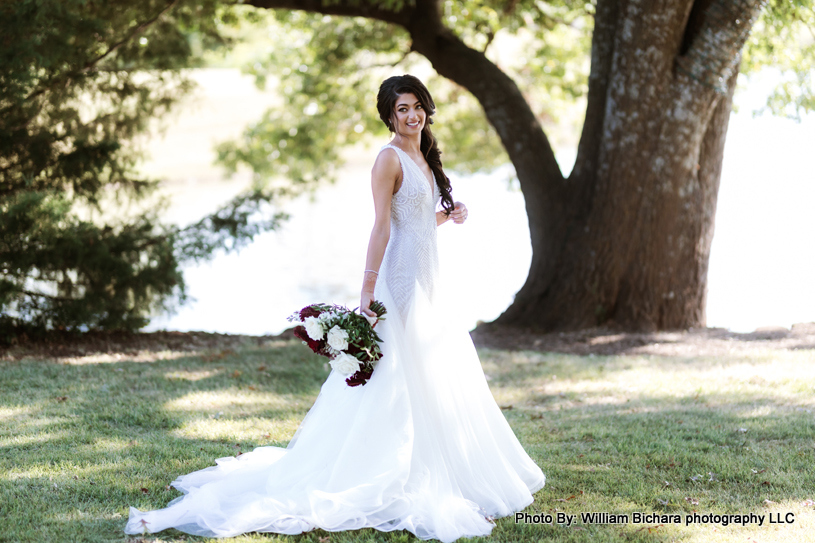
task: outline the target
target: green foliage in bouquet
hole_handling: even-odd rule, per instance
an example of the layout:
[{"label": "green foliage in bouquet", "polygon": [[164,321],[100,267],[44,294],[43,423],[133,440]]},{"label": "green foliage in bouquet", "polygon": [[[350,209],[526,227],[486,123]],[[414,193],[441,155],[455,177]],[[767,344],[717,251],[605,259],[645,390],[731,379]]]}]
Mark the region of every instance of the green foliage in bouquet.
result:
[{"label": "green foliage in bouquet", "polygon": [[374,329],[380,320],[384,320],[386,309],[382,302],[374,301],[368,307],[377,317],[370,317],[354,312],[343,306],[331,304],[312,304],[291,315],[288,320],[299,324],[294,330],[294,335],[300,339],[316,353],[330,358],[332,368],[347,376],[346,383],[350,386],[364,385],[371,378],[375,364],[382,356],[380,345],[381,339]]}]

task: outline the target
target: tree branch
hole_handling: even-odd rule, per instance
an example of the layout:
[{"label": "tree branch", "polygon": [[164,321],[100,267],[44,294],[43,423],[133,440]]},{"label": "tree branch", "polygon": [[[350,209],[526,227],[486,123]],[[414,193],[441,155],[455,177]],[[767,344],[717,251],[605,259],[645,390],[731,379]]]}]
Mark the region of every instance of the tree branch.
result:
[{"label": "tree branch", "polygon": [[161,11],[152,18],[138,25],[125,37],[110,47],[103,54],[92,60],[87,62],[81,71],[86,72],[99,62],[114,52],[137,35],[153,24],[176,4],[177,4],[178,0],[171,0]]},{"label": "tree branch", "polygon": [[436,0],[416,0],[416,12],[419,16],[415,16],[407,28],[413,40],[412,49],[429,59],[438,73],[470,91],[480,103],[489,121],[496,130],[515,167],[526,198],[534,197],[541,190],[534,187],[542,182],[558,184],[564,180],[548,139],[526,100],[513,80],[482,53],[469,47],[444,26]]},{"label": "tree branch", "polygon": [[62,83],[67,86],[76,74],[86,72],[115,51],[134,37],[156,22],[163,15],[176,4],[179,0],[171,0],[159,13],[152,18],[138,25],[124,38],[110,47],[102,54],[94,59],[89,61],[81,68],[76,72],[70,72],[65,75],[64,79],[60,77],[56,77],[49,83],[28,95],[24,101],[29,101],[45,93]]},{"label": "tree branch", "polygon": [[[400,25],[407,29],[412,39],[412,49],[429,59],[438,73],[470,91],[480,103],[488,120],[496,130],[515,168],[529,208],[534,210],[534,216],[553,219],[559,215],[564,180],[550,143],[538,121],[515,82],[482,53],[467,46],[443,24],[439,0],[415,0],[413,6],[406,2],[399,10],[387,10],[378,6],[376,2],[357,0],[339,0],[328,2],[320,0],[248,0],[246,4],[261,8],[302,10],[317,13],[345,16],[361,16]],[[553,213],[540,212],[552,208]]]},{"label": "tree branch", "polygon": [[78,301],[79,299],[74,298],[64,297],[26,290],[23,289],[18,291],[19,292],[26,295],[31,297],[44,298],[56,301],[60,301],[69,302]]},{"label": "tree branch", "polygon": [[413,52],[411,49],[407,49],[401,56],[397,61],[390,63],[378,63],[361,66],[359,66],[359,70],[366,70],[386,67],[393,68],[404,62],[407,57]]},{"label": "tree branch", "polygon": [[740,58],[739,54],[766,0],[697,0],[694,4],[686,27],[680,54],[676,61],[677,72],[713,89],[720,94],[727,94],[727,83],[739,64]]},{"label": "tree branch", "polygon": [[347,16],[357,16],[379,20],[406,27],[409,23],[416,10],[409,2],[405,2],[399,10],[390,10],[382,8],[375,2],[355,0],[339,0],[328,2],[321,0],[249,0],[241,3],[259,8],[297,10],[328,15]]}]

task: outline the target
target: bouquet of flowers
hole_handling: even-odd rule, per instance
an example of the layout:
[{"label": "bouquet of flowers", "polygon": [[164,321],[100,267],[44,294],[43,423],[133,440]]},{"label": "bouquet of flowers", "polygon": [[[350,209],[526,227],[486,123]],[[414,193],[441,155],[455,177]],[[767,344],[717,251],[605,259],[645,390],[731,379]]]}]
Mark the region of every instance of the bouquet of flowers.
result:
[{"label": "bouquet of flowers", "polygon": [[312,304],[291,315],[287,320],[300,324],[294,328],[294,335],[300,339],[316,353],[329,358],[331,367],[340,373],[347,376],[346,383],[350,386],[364,385],[371,378],[375,363],[383,356],[378,343],[382,341],[374,329],[379,320],[383,320],[387,309],[380,302],[375,301],[370,304],[370,310],[375,313],[376,317],[354,312],[345,307],[331,304]]}]

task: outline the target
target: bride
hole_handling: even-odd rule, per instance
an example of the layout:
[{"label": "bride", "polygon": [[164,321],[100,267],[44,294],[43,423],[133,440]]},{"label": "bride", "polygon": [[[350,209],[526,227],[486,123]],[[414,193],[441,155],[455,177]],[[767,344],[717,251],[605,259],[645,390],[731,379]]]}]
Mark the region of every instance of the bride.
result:
[{"label": "bride", "polygon": [[383,353],[368,384],[349,388],[344,376],[333,370],[287,448],[260,447],[244,455],[215,460],[218,465],[177,478],[171,485],[185,494],[163,509],[144,513],[132,507],[125,531],[130,534],[160,531],[171,527],[192,534],[225,538],[247,532],[300,533],[318,528],[333,531],[373,528],[384,531],[408,530],[421,539],[451,540],[489,534],[495,517],[504,517],[533,503],[532,494],[543,487],[546,478],[519,443],[491,395],[468,331],[454,329],[436,299],[438,265],[436,227],[450,220],[459,225],[467,219],[467,207],[452,200],[450,182],[443,172],[438,146],[430,131],[435,105],[427,89],[416,77],[407,75],[388,78],[381,84],[377,104],[379,115],[394,136],[377,157],[371,176],[376,217],[369,243],[361,297],[361,310],[373,316],[368,304],[376,298],[388,309],[387,318],[377,325]]}]

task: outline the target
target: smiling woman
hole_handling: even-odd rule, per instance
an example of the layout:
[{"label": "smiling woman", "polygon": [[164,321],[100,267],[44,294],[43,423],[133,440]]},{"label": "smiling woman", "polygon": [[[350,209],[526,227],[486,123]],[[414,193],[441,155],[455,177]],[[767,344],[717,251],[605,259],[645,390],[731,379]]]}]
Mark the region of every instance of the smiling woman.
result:
[{"label": "smiling woman", "polygon": [[394,136],[377,157],[371,176],[375,213],[365,265],[360,311],[374,317],[375,299],[388,308],[387,317],[377,323],[382,355],[366,385],[349,387],[341,370],[335,367],[323,385],[319,396],[286,449],[262,446],[237,458],[219,458],[217,466],[179,477],[171,485],[185,493],[164,509],[146,512],[131,508],[126,533],[159,532],[171,527],[193,534],[223,537],[249,532],[296,534],[320,528],[330,531],[372,528],[383,531],[407,530],[421,538],[448,541],[491,533],[495,519],[527,507],[546,478],[522,447],[489,391],[479,358],[467,331],[452,325],[437,297],[438,264],[436,230],[443,222],[465,223],[468,208],[452,200],[450,183],[442,168],[438,146],[428,126],[436,105],[420,80],[408,75],[391,77],[383,82],[376,101],[380,116]]}]

